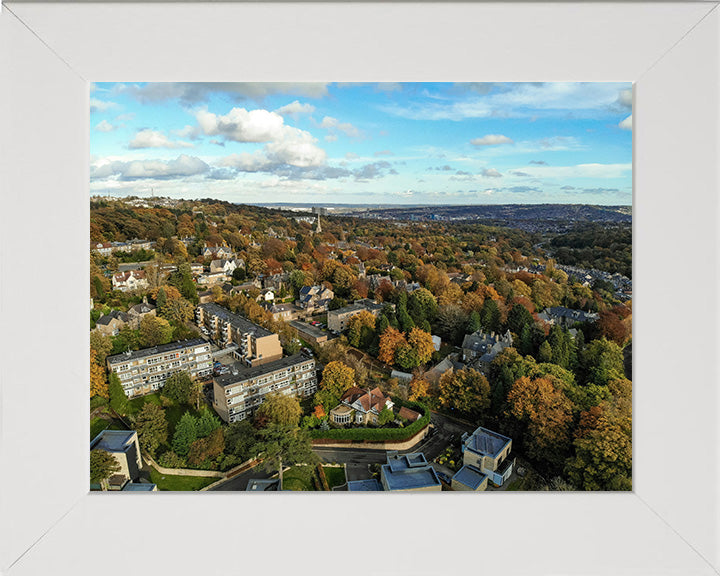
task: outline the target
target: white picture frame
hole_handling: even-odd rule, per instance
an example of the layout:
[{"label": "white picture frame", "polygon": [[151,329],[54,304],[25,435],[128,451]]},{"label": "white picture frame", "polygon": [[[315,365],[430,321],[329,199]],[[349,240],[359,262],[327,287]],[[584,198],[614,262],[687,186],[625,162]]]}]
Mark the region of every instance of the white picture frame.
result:
[{"label": "white picture frame", "polygon": [[[718,239],[720,16],[716,2],[583,4],[577,3],[370,3],[52,4],[7,2],[0,15],[0,423],[0,573],[15,576],[43,574],[139,574],[318,573],[421,575],[453,573],[559,575],[708,575],[720,573],[720,435],[718,431]],[[631,81],[635,82],[634,132],[634,493],[485,493],[477,495],[256,495],[230,493],[88,494],[88,220],[89,81]]]}]

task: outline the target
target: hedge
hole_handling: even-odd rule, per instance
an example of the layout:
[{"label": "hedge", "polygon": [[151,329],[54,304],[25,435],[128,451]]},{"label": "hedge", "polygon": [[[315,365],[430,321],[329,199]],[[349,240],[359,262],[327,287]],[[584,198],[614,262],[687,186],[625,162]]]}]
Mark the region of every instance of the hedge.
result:
[{"label": "hedge", "polygon": [[425,405],[409,402],[403,402],[404,405],[423,414],[417,421],[406,427],[402,428],[360,428],[321,430],[309,430],[311,439],[326,439],[343,441],[356,441],[375,442],[396,441],[400,442],[410,439],[418,433],[430,423],[431,412]]}]

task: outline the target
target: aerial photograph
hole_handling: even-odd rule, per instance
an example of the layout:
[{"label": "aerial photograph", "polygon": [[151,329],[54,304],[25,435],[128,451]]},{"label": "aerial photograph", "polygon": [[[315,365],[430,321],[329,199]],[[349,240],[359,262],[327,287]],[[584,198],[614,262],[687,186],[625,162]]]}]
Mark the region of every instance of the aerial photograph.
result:
[{"label": "aerial photograph", "polygon": [[383,492],[632,491],[632,83],[563,82],[483,83],[125,83],[90,84],[90,400],[90,489],[94,491]]}]

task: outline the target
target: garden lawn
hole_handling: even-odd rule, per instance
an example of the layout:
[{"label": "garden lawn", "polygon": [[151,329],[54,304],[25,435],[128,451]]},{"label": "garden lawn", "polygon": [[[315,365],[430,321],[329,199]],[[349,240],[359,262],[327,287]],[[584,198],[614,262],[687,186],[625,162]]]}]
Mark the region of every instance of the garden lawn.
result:
[{"label": "garden lawn", "polygon": [[174,475],[162,474],[153,467],[150,467],[150,478],[152,483],[156,484],[159,491],[197,491],[219,480],[219,478],[213,477],[180,476]]},{"label": "garden lawn", "polygon": [[342,485],[346,483],[346,478],[345,471],[343,467],[334,467],[322,466],[329,486],[331,490],[336,486]]},{"label": "garden lawn", "polygon": [[91,419],[90,426],[90,440],[94,439],[99,433],[108,428],[111,422],[103,418],[97,417]]},{"label": "garden lawn", "polygon": [[315,491],[313,483],[312,477],[315,472],[313,466],[294,466],[283,473],[283,491]]}]

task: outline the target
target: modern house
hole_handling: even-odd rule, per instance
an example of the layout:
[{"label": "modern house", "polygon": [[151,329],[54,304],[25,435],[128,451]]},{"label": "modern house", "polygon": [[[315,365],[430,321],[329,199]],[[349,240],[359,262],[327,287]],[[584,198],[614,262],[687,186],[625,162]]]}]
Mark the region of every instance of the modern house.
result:
[{"label": "modern house", "polygon": [[214,409],[223,420],[230,423],[251,417],[263,401],[266,395],[271,393],[310,396],[317,391],[317,379],[314,359],[301,353],[253,367],[235,368],[230,373],[214,378]]},{"label": "modern house", "polygon": [[482,427],[478,427],[471,435],[464,434],[461,439],[462,443],[463,461],[464,467],[473,467],[478,471],[488,476],[489,481],[500,487],[511,475],[515,459],[508,458],[512,447],[512,439]]},{"label": "modern house", "polygon": [[90,450],[103,450],[113,455],[120,466],[120,470],[113,475],[108,482],[111,489],[122,489],[128,481],[135,481],[139,479],[142,462],[137,432],[124,430],[103,430],[90,442]]},{"label": "modern house", "polygon": [[422,453],[399,454],[395,451],[387,453],[387,463],[381,467],[381,484],[384,490],[397,492],[402,491],[406,492],[413,491],[442,491],[442,485],[435,471]]},{"label": "modern house", "polygon": [[132,271],[120,272],[112,276],[112,284],[113,288],[124,292],[148,288],[149,284],[144,270],[130,270]]},{"label": "modern house", "polygon": [[383,395],[379,388],[374,389],[369,391],[353,386],[344,393],[342,397],[339,405],[331,410],[329,415],[331,420],[337,424],[377,424],[380,413],[386,408],[392,410],[394,403],[388,398]]},{"label": "modern house", "polygon": [[364,311],[368,311],[377,317],[385,305],[376,303],[368,299],[362,299],[356,301],[352,304],[339,309],[328,312],[328,329],[338,333],[342,332],[347,328],[347,324],[350,319]]},{"label": "modern house", "polygon": [[283,353],[278,335],[273,333],[243,317],[230,311],[225,308],[214,303],[210,302],[199,305],[196,309],[196,323],[203,330],[221,347],[228,347],[235,345],[234,355],[250,366],[258,366],[282,358]]},{"label": "modern house", "polygon": [[110,356],[106,359],[108,370],[117,373],[126,395],[130,398],[154,392],[161,388],[169,376],[176,372],[183,371],[188,372],[191,377],[201,377],[209,375],[212,370],[212,360],[210,348],[210,344],[198,338],[190,340],[186,340]]},{"label": "modern house", "polygon": [[471,465],[465,465],[451,478],[451,487],[457,491],[483,491],[487,489],[488,481],[489,476],[476,467]]}]

